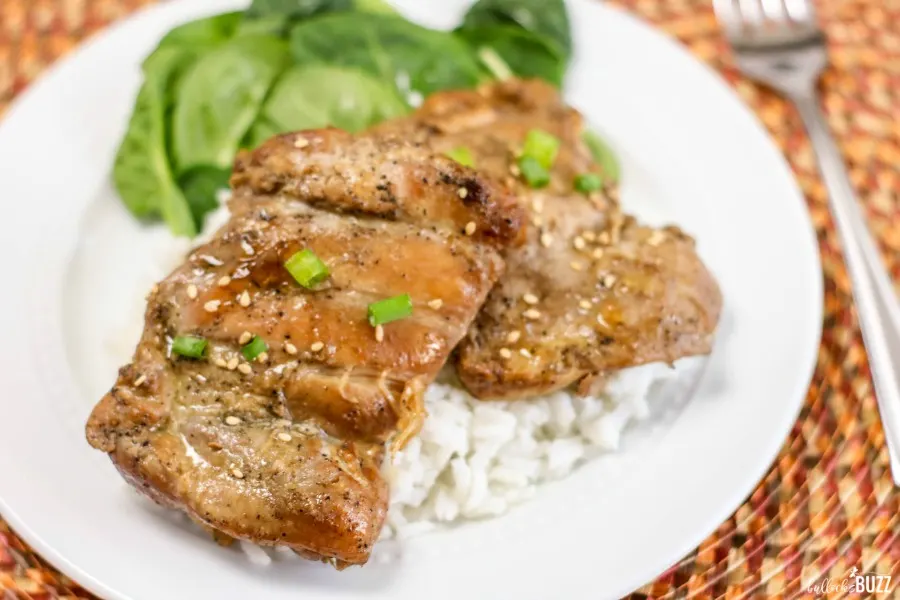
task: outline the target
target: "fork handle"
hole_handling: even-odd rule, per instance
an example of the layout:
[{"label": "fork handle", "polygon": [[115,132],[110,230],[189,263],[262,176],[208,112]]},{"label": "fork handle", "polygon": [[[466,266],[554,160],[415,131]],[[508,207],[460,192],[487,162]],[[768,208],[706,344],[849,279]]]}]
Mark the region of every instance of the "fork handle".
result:
[{"label": "fork handle", "polygon": [[900,305],[891,280],[881,259],[876,243],[870,233],[863,213],[856,199],[840,152],[834,142],[814,94],[794,99],[810,137],[828,193],[830,207],[835,220],[850,278],[864,343],[867,351],[876,396],[891,456],[892,470],[895,482],[900,483],[900,405]]}]

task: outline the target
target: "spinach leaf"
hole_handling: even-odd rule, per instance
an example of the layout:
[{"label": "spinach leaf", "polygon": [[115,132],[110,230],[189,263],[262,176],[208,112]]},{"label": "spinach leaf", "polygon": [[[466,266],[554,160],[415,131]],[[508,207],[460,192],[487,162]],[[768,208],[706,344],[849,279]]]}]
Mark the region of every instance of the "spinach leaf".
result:
[{"label": "spinach leaf", "polygon": [[334,126],[350,132],[356,132],[387,119],[406,114],[409,110],[392,85],[384,83],[357,69],[322,65],[313,65],[302,67],[294,67],[286,71],[272,90],[249,137],[249,144],[255,147],[273,135],[296,130]]},{"label": "spinach leaf", "polygon": [[255,18],[245,18],[238,26],[235,36],[258,35],[266,35],[279,37],[281,38],[286,37],[287,32],[291,24],[289,17],[285,15],[272,14]]},{"label": "spinach leaf", "polygon": [[193,236],[198,233],[186,200],[174,180],[166,149],[166,118],[167,88],[189,58],[177,47],[158,49],[145,64],[145,81],[139,92],[127,131],[116,156],[113,171],[114,184],[124,204],[135,216],[145,219],[161,215],[175,235]]},{"label": "spinach leaf", "polygon": [[488,27],[480,27],[460,30],[458,34],[474,48],[490,70],[494,71],[490,61],[484,54],[485,50],[492,50],[516,76],[529,78],[541,78],[561,88],[566,69],[566,61],[546,39],[531,32],[511,25],[496,25]]},{"label": "spinach leaf", "polygon": [[219,206],[218,195],[220,191],[228,188],[230,175],[229,170],[210,166],[199,166],[191,169],[182,175],[179,179],[179,183],[191,211],[197,230],[202,232],[205,216]]},{"label": "spinach leaf", "polygon": [[586,130],[581,137],[591,153],[595,162],[600,166],[606,180],[612,183],[617,183],[620,178],[620,167],[617,159],[614,153],[611,149],[599,135],[592,131]]},{"label": "spinach leaf", "polygon": [[396,14],[396,10],[384,0],[353,0],[353,5],[356,10],[363,12],[390,14]]},{"label": "spinach leaf", "polygon": [[300,19],[309,17],[320,13],[349,10],[353,9],[353,0],[254,0],[247,11],[248,17],[256,17],[278,15],[286,16],[292,19]]},{"label": "spinach leaf", "polygon": [[553,46],[564,60],[568,61],[572,52],[572,44],[569,17],[564,0],[480,0],[473,5],[464,18],[461,30],[474,29],[502,24],[511,24],[544,38]]},{"label": "spinach leaf", "polygon": [[284,41],[268,36],[244,36],[233,39],[225,45],[200,57],[185,74],[177,95],[173,117],[173,146],[177,172],[183,173],[192,167],[203,165],[228,168],[242,140],[255,120],[269,89],[287,61],[287,49]]},{"label": "spinach leaf", "polygon": [[320,63],[356,67],[368,72],[383,81],[394,83],[405,97],[411,101],[443,89],[473,87],[485,78],[476,55],[461,39],[450,33],[432,30],[413,24],[398,16],[383,14],[350,12],[330,14],[305,21],[292,28],[290,40],[293,59],[300,64]]},{"label": "spinach leaf", "polygon": [[151,56],[161,49],[173,47],[198,54],[224,44],[233,36],[243,18],[243,12],[230,12],[188,22],[173,29],[164,36]]}]

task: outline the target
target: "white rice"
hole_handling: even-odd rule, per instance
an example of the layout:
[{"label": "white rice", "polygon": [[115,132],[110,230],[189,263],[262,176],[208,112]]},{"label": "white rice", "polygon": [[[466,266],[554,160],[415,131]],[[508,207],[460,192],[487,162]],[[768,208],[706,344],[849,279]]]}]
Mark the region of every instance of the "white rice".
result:
[{"label": "white rice", "polygon": [[629,424],[650,416],[649,400],[669,396],[686,383],[697,362],[686,359],[673,368],[660,363],[624,370],[612,378],[602,396],[594,398],[578,397],[569,392],[559,392],[532,399],[507,402],[485,402],[476,400],[449,378],[431,385],[426,392],[427,418],[421,434],[384,466],[383,472],[391,488],[391,504],[382,539],[406,539],[432,530],[437,526],[468,520],[498,516],[534,496],[541,484],[567,476],[581,464],[602,454],[619,450],[623,432]]},{"label": "white rice", "polygon": [[[390,486],[391,503],[381,540],[405,540],[457,522],[497,517],[533,497],[545,483],[567,477],[584,462],[621,448],[623,432],[633,423],[649,418],[651,401],[664,402],[690,384],[702,359],[685,359],[670,367],[660,363],[624,370],[612,377],[603,395],[595,398],[578,397],[569,392],[559,392],[532,399],[507,402],[480,402],[468,394],[447,371],[426,390],[427,417],[421,434],[384,465],[383,473]],[[118,364],[131,355],[141,325],[145,290],[136,290],[134,321],[112,331],[108,348]],[[182,261],[189,249],[184,240],[174,240],[165,232],[153,264],[148,266],[148,286],[165,276]],[[239,546],[253,564],[266,565],[283,554],[242,541]],[[209,219],[204,235],[206,239],[229,215],[222,208]],[[393,560],[394,552],[376,552],[378,561]]]}]

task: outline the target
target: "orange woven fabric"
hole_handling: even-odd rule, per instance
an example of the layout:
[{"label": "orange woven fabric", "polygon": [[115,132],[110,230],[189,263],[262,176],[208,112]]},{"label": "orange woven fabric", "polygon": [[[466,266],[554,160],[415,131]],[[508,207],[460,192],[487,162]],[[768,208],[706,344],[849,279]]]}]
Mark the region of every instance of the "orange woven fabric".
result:
[{"label": "orange woven fabric", "polygon": [[[813,154],[794,109],[783,100],[741,77],[734,67],[707,0],[613,0],[683,42],[699,58],[716,67],[759,116],[790,161],[807,199],[819,239],[825,278],[825,328],[816,373],[801,414],[770,472],[735,514],[695,550],[633,596],[637,598],[839,598],[842,594],[815,595],[807,587],[826,576],[841,581],[854,566],[861,572],[891,574],[900,589],[900,494],[894,489],[863,348],[849,296],[849,282],[840,254],[823,184],[816,172]],[[822,0],[819,12],[830,41],[832,66],[822,84],[824,108],[845,155],[859,199],[863,202],[896,282],[900,280],[900,0]],[[0,113],[42,70],[87,36],[153,0],[0,0]],[[92,598],[74,583],[44,562],[0,521],[0,590],[9,598]]]}]

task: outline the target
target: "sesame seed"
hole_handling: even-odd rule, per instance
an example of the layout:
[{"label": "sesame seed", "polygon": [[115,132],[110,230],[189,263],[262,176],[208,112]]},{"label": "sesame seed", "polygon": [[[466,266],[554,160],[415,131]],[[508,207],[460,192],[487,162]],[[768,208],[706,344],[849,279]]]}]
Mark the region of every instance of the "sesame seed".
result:
[{"label": "sesame seed", "polygon": [[150,291],[151,291],[151,294],[156,294],[159,290],[159,285],[157,284],[153,284]]},{"label": "sesame seed", "polygon": [[236,368],[243,374],[248,375],[252,373],[252,369],[250,365],[246,363],[242,363]]},{"label": "sesame seed", "polygon": [[215,361],[215,365],[221,368],[226,368],[227,364],[225,360],[221,358],[217,358]]},{"label": "sesame seed", "polygon": [[295,148],[302,149],[308,147],[310,144],[309,140],[303,137],[296,137],[294,144]]},{"label": "sesame seed", "polygon": [[611,288],[615,283],[617,279],[616,279],[615,275],[611,274],[609,274],[604,277],[603,282],[604,287]]},{"label": "sesame seed", "polygon": [[527,309],[522,315],[527,319],[534,320],[540,318],[541,314],[539,310],[533,309]]},{"label": "sesame seed", "polygon": [[202,255],[199,257],[208,264],[212,266],[221,266],[224,264],[222,261],[215,257],[207,255]]},{"label": "sesame seed", "polygon": [[285,419],[280,419],[274,423],[276,426],[285,427],[289,427],[292,425],[292,421]]},{"label": "sesame seed", "polygon": [[217,311],[222,301],[216,300],[210,300],[204,304],[204,309],[208,312],[212,313]]},{"label": "sesame seed", "polygon": [[598,237],[598,242],[604,245],[608,245],[610,241],[610,238],[609,233],[604,231],[604,232],[600,233]]},{"label": "sesame seed", "polygon": [[269,357],[267,352],[263,352],[258,355],[257,360],[259,362],[263,363],[267,362]]},{"label": "sesame seed", "polygon": [[598,323],[598,324],[607,329],[611,328],[604,318],[602,314],[598,313],[596,319]]},{"label": "sesame seed", "polygon": [[523,348],[522,347],[519,351],[520,355],[527,358],[531,358],[532,354],[527,349]]},{"label": "sesame seed", "polygon": [[577,261],[572,261],[570,264],[570,268],[571,268],[576,271],[580,271],[583,269],[583,265],[581,262]]},{"label": "sesame seed", "polygon": [[541,227],[543,224],[543,219],[539,216],[534,216],[532,219],[532,224],[536,227]]},{"label": "sesame seed", "polygon": [[592,305],[590,301],[586,300],[582,300],[579,302],[579,306],[583,309],[590,309]]},{"label": "sesame seed", "polygon": [[382,325],[377,325],[375,329],[375,338],[377,342],[382,342],[384,338],[384,329]]},{"label": "sesame seed", "polygon": [[602,248],[595,248],[592,253],[592,257],[595,259],[599,259],[603,258],[604,252]]},{"label": "sesame seed", "polygon": [[133,385],[136,387],[140,387],[145,382],[147,378],[144,374],[142,374],[134,381]]},{"label": "sesame seed", "polygon": [[239,363],[239,359],[236,357],[232,357],[227,363],[227,368],[232,371],[236,369],[237,368]]},{"label": "sesame seed", "polygon": [[465,234],[469,236],[473,235],[478,227],[474,221],[471,221],[465,225]]},{"label": "sesame seed", "polygon": [[244,345],[251,341],[251,340],[253,336],[249,331],[244,331],[241,335],[239,339],[239,344]]},{"label": "sesame seed", "polygon": [[293,344],[289,342],[285,343],[284,348],[287,354],[291,355],[295,355],[299,352],[298,351],[297,347]]},{"label": "sesame seed", "polygon": [[524,302],[530,305],[536,305],[539,301],[538,297],[530,293],[525,293],[523,297]]},{"label": "sesame seed", "polygon": [[243,307],[247,307],[250,305],[251,301],[249,293],[245,290],[239,297],[239,304]]},{"label": "sesame seed", "polygon": [[443,305],[443,300],[441,299],[434,299],[428,302],[428,306],[434,310],[439,310]]},{"label": "sesame seed", "polygon": [[277,434],[277,438],[282,441],[287,442],[291,441],[292,437],[290,434],[283,432]]},{"label": "sesame seed", "polygon": [[231,426],[235,426],[241,423],[242,420],[238,417],[236,416],[230,415],[226,417],[225,422],[226,424]]},{"label": "sesame seed", "polygon": [[514,176],[517,177],[521,175],[521,171],[517,164],[511,164],[509,168],[510,173]]},{"label": "sesame seed", "polygon": [[512,352],[507,348],[502,348],[499,350],[499,354],[502,358],[506,359],[510,359],[512,355]]},{"label": "sesame seed", "polygon": [[542,213],[543,209],[543,200],[540,198],[534,198],[532,201],[532,208],[534,212],[538,214]]},{"label": "sesame seed", "polygon": [[310,347],[310,350],[314,352],[318,352],[322,350],[324,348],[325,344],[320,341],[316,341],[318,342],[314,342]]},{"label": "sesame seed", "polygon": [[458,196],[462,199],[465,199],[468,195],[468,191],[466,188],[462,187],[460,188],[459,188],[457,192]]},{"label": "sesame seed", "polygon": [[665,234],[661,231],[655,229],[648,239],[648,244],[652,246],[658,246],[665,238]]},{"label": "sesame seed", "polygon": [[186,293],[190,299],[196,299],[198,295],[198,289],[196,285],[192,284],[191,284],[187,286],[187,288]]},{"label": "sesame seed", "polygon": [[541,235],[540,240],[541,244],[546,248],[551,246],[553,242],[553,238],[550,234],[545,232]]},{"label": "sesame seed", "polygon": [[226,276],[221,277],[218,281],[218,285],[222,287],[224,287],[228,286],[231,282],[231,277],[230,277],[226,275]]},{"label": "sesame seed", "polygon": [[521,332],[517,330],[509,332],[506,337],[507,342],[513,344],[517,342],[521,337]]},{"label": "sesame seed", "polygon": [[582,235],[583,238],[588,241],[592,242],[596,240],[596,234],[592,231],[585,231]]},{"label": "sesame seed", "polygon": [[241,244],[240,244],[242,248],[247,255],[254,255],[255,252],[252,246],[245,240],[241,240]]},{"label": "sesame seed", "polygon": [[232,471],[233,476],[239,479],[243,479],[244,475],[240,469],[234,468]]},{"label": "sesame seed", "polygon": [[573,245],[575,249],[580,250],[584,249],[586,245],[585,239],[580,236],[576,236],[573,240]]}]

